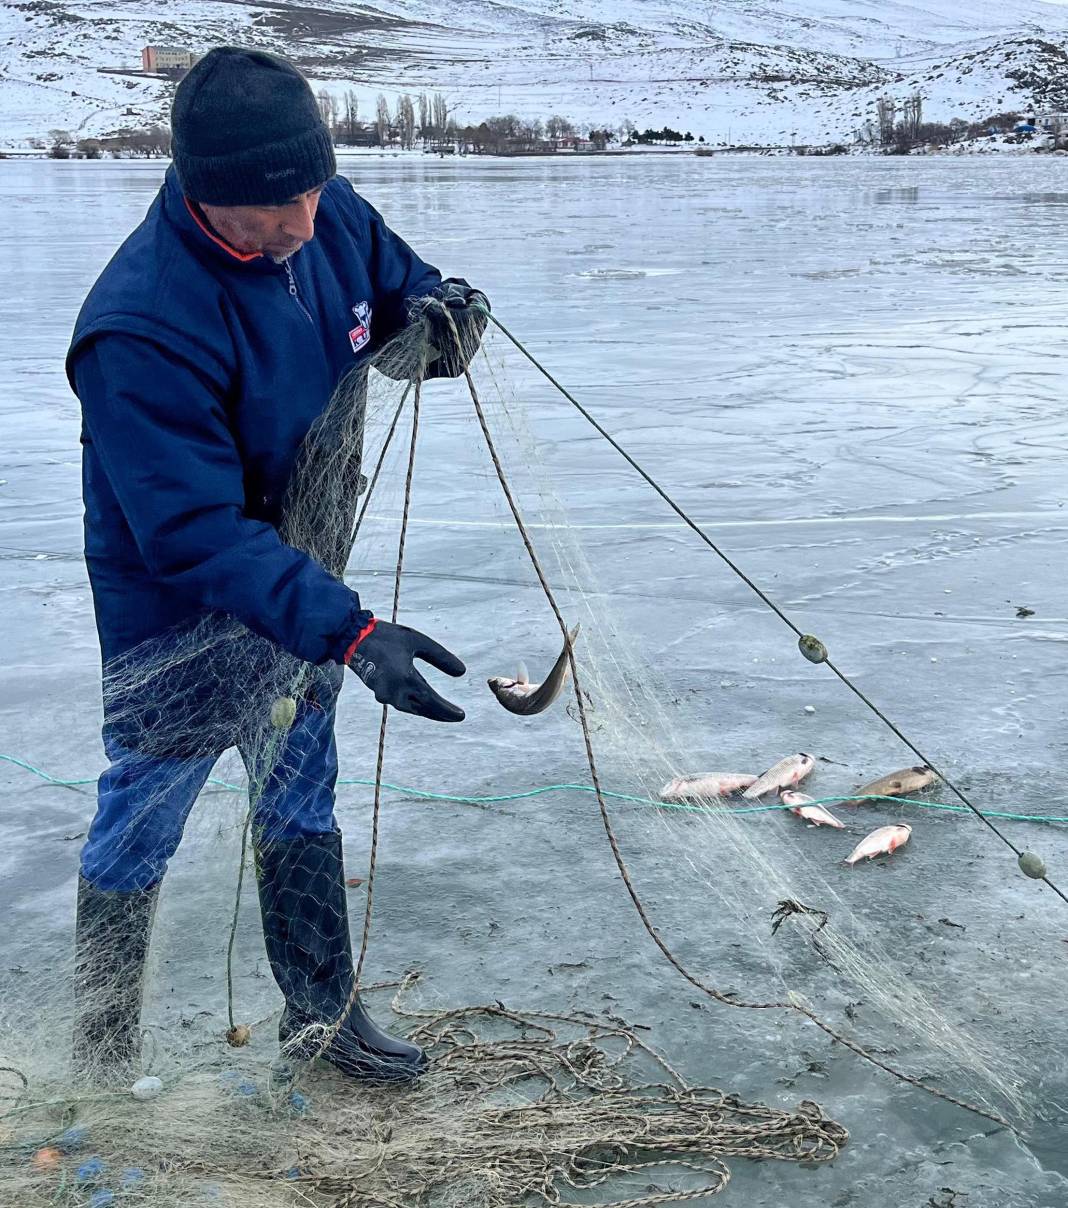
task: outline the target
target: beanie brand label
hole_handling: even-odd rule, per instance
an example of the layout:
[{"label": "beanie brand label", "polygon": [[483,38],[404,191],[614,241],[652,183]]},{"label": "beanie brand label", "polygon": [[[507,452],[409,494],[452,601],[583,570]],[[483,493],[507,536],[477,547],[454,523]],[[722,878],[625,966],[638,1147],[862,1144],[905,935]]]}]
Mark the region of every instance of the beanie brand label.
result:
[{"label": "beanie brand label", "polygon": [[267,171],[264,174],[264,180],[274,180],[293,175],[297,170],[295,166],[291,166],[286,168]]},{"label": "beanie brand label", "polygon": [[365,301],[359,303],[352,307],[352,311],[357,321],[357,325],[349,331],[348,336],[353,353],[357,353],[369,343],[371,336],[371,316],[372,312],[370,303]]}]

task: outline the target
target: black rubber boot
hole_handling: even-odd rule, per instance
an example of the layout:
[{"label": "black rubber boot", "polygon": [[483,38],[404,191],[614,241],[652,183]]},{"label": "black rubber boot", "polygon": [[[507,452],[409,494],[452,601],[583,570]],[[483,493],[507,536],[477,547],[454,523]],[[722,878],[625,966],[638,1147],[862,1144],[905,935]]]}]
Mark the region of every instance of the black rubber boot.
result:
[{"label": "black rubber boot", "polygon": [[72,1062],[76,1076],[106,1083],[139,1076],[141,1048],[140,1018],[145,965],[159,887],[125,893],[101,891],[79,876],[75,948],[75,1021]]},{"label": "black rubber boot", "polygon": [[[336,832],[268,845],[257,853],[258,884],[266,948],[272,971],[287,1003],[278,1031],[282,1045],[312,1024],[332,1024],[343,1012],[351,994],[354,979],[340,834]],[[392,1082],[413,1080],[427,1069],[427,1059],[421,1048],[386,1033],[372,1021],[357,998],[339,1032],[321,1057],[348,1075],[367,1080]],[[316,1055],[321,1041],[312,1038],[287,1050],[296,1059],[308,1060]]]}]

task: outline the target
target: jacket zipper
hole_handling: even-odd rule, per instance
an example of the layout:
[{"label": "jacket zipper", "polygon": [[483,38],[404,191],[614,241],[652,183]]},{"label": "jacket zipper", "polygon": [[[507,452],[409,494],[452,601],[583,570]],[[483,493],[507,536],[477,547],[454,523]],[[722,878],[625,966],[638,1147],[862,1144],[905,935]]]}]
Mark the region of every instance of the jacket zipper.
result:
[{"label": "jacket zipper", "polygon": [[288,257],[283,261],[287,277],[288,285],[288,291],[290,295],[296,303],[307,320],[314,325],[312,317],[304,305],[299,295],[294,273]]}]

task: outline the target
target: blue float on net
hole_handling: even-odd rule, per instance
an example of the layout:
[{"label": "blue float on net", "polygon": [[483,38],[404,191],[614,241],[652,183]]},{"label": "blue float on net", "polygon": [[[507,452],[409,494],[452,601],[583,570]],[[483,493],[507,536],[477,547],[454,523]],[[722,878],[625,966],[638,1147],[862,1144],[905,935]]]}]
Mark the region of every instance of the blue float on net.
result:
[{"label": "blue float on net", "polygon": [[60,1135],[56,1140],[55,1145],[65,1152],[69,1153],[81,1147],[85,1142],[87,1135],[87,1129],[83,1126],[73,1126]]},{"label": "blue float on net", "polygon": [[291,1110],[294,1114],[302,1117],[308,1114],[310,1107],[308,1099],[300,1092],[295,1090],[290,1093],[288,1101]]},{"label": "blue float on net", "polygon": [[110,1189],[106,1188],[102,1188],[95,1191],[90,1198],[89,1203],[89,1208],[107,1208],[115,1203],[115,1193]]},{"label": "blue float on net", "polygon": [[94,1156],[77,1166],[76,1178],[79,1183],[84,1184],[96,1182],[106,1171],[106,1165],[100,1157]]},{"label": "blue float on net", "polygon": [[130,1188],[139,1185],[144,1182],[146,1176],[143,1170],[139,1168],[127,1168],[122,1172],[121,1181],[122,1188]]}]

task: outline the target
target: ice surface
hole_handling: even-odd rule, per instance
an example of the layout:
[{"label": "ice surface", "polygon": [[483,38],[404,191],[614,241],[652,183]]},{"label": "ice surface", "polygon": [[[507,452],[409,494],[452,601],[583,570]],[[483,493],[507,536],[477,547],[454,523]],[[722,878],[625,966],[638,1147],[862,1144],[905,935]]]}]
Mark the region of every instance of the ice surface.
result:
[{"label": "ice surface", "polygon": [[[426,257],[486,289],[499,315],[809,632],[985,806],[1064,816],[1065,575],[1063,322],[1068,296],[1060,161],[684,161],[354,163],[355,184]],[[688,1076],[785,1103],[811,1095],[849,1127],[853,1143],[833,1168],[737,1167],[725,1202],[773,1208],[926,1208],[959,1191],[958,1208],[1064,1208],[1068,1203],[1063,1104],[1068,1088],[1063,1000],[1068,912],[971,819],[899,813],[915,827],[909,846],[884,863],[842,872],[842,894],[926,986],[1026,1056],[1035,1098],[1048,1109],[1026,1145],[863,1068],[790,1018],[741,1014],[699,1003],[652,949],[618,884],[590,798],[553,796],[486,809],[391,799],[386,816],[372,960],[375,977],[420,965],[437,999],[612,1010],[642,1023]],[[62,776],[90,776],[101,767],[96,643],[80,545],[77,405],[66,388],[61,361],[80,298],[159,186],[160,164],[34,162],[5,164],[0,386],[0,586],[6,641],[0,676],[0,748]],[[593,559],[604,597],[675,689],[694,770],[759,769],[793,749],[826,756],[807,790],[833,792],[914,760],[829,675],[798,657],[792,639],[558,398],[514,357],[504,362]],[[445,731],[397,716],[386,776],[435,791],[488,795],[585,778],[575,726],[561,710],[519,723],[491,700],[484,678],[552,660],[559,640],[516,547],[455,385],[429,387],[405,591],[406,617],[466,657],[465,726]],[[0,873],[3,992],[17,992],[18,972],[69,941],[77,851],[93,800],[0,765],[4,797]],[[217,798],[202,801],[169,876],[160,917],[168,974],[149,1010],[162,1020],[219,1006],[229,882],[219,875]],[[734,956],[732,930],[621,810],[628,852],[665,932],[688,960],[724,988],[747,988],[759,972]],[[377,710],[350,684],[338,723],[343,777],[371,775]],[[801,844],[817,859],[852,844],[777,817],[763,822],[770,851]],[[1006,823],[1016,841],[1042,852],[1054,877],[1067,882],[1065,829]],[[344,789],[339,812],[355,872],[366,862],[367,794]],[[372,608],[387,604],[386,545],[378,572],[353,581]],[[262,967],[244,972],[239,998],[268,995]],[[872,809],[872,826],[897,820],[899,811]],[[375,522],[386,535],[393,505],[384,501]]]}]

